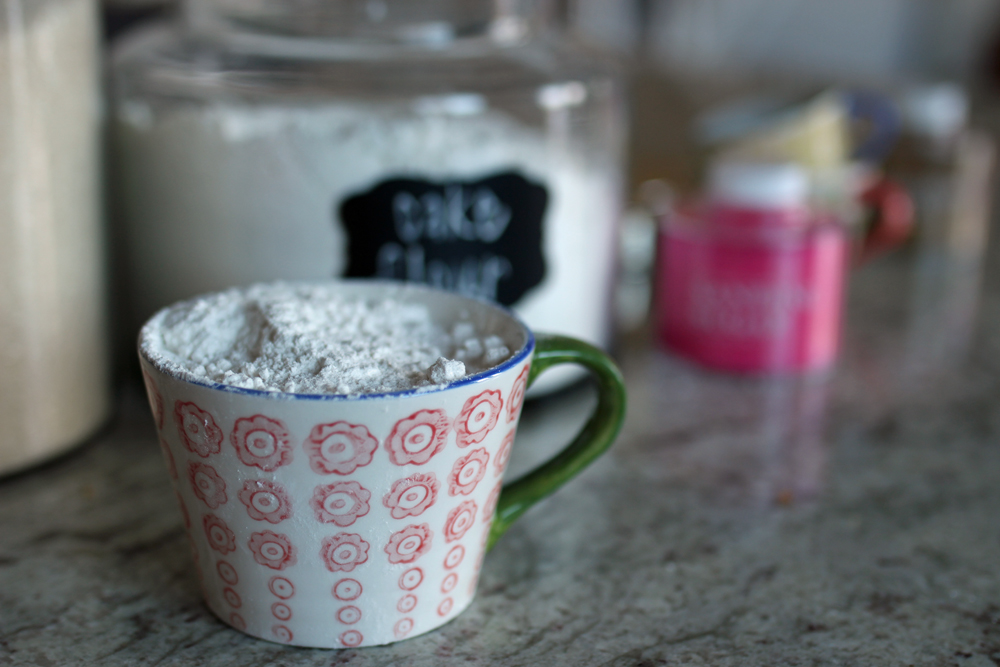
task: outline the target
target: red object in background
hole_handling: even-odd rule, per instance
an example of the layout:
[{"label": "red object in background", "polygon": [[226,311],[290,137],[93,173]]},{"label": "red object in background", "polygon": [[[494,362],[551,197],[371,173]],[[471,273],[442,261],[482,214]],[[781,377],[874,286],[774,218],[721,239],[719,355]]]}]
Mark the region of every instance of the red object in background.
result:
[{"label": "red object in background", "polygon": [[872,221],[858,256],[858,261],[863,262],[890,250],[908,239],[913,229],[915,212],[912,198],[903,186],[892,180],[884,178],[874,182],[861,194],[860,201],[872,210]]},{"label": "red object in background", "polygon": [[[832,366],[838,353],[846,278],[853,244],[846,228],[833,219],[816,219],[805,206],[807,185],[805,174],[792,165],[732,164],[720,166],[713,175],[712,194],[706,206],[681,209],[661,227],[656,301],[658,335],[665,346],[684,357],[711,368],[731,372],[757,374],[818,371]],[[912,228],[912,204],[903,189],[883,180],[866,190],[860,199],[876,212],[859,256],[862,261],[902,242]]]},{"label": "red object in background", "polygon": [[[760,211],[710,211],[706,220],[697,215],[681,214],[664,228],[660,241],[659,328],[662,342],[681,355],[714,369],[745,373],[804,371],[828,367],[837,358],[844,283],[850,245],[846,233],[834,223],[806,227],[785,224],[785,216]],[[742,225],[726,224],[725,218],[742,218]]]}]

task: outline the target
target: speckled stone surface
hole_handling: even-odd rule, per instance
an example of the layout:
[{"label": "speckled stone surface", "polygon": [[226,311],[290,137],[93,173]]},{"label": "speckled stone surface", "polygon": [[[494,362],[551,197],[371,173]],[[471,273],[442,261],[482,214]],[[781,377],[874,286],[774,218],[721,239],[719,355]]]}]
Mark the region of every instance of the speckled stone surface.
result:
[{"label": "speckled stone surface", "polygon": [[[125,395],[117,422],[92,443],[64,459],[0,483],[0,665],[329,666],[710,665],[898,665],[982,667],[1000,664],[1000,280],[993,260],[982,291],[975,263],[933,260],[912,252],[880,261],[856,274],[843,363],[834,377],[765,382],[708,375],[655,351],[641,335],[626,341],[620,354],[631,391],[630,417],[620,441],[609,455],[519,521],[486,560],[477,600],[465,614],[436,632],[387,647],[339,651],[299,650],[246,637],[217,621],[202,605],[179,515],[145,408],[136,394]],[[566,438],[587,409],[592,395],[584,388],[529,406],[514,454],[515,474],[545,458]]]}]

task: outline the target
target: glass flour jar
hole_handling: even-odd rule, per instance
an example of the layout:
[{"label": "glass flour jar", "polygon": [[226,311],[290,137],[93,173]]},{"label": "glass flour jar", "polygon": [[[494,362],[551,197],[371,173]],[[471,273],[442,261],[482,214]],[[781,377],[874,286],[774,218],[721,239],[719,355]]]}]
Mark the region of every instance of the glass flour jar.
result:
[{"label": "glass flour jar", "polygon": [[514,308],[532,328],[574,335],[600,345],[607,343],[621,187],[624,121],[621,89],[611,68],[568,43],[551,28],[546,3],[517,0],[193,0],[180,23],[147,29],[122,42],[114,57],[114,137],[117,212],[124,238],[134,323],[161,307],[197,293],[263,280],[372,276],[421,282],[495,300]]}]

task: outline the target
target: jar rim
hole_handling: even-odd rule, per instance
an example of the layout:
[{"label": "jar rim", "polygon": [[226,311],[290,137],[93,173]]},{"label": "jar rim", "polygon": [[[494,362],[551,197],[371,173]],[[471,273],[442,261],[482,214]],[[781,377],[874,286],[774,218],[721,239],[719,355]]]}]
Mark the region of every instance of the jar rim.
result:
[{"label": "jar rim", "polygon": [[188,0],[185,5],[186,24],[195,31],[251,34],[276,38],[304,38],[368,44],[398,44],[439,47],[461,40],[486,38],[501,43],[519,42],[548,25],[554,16],[552,0],[294,0]]}]

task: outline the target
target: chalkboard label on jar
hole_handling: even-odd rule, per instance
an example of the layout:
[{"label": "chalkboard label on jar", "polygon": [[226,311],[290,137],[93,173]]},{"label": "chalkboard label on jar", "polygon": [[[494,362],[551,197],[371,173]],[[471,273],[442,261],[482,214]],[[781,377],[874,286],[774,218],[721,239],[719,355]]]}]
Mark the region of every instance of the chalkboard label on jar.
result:
[{"label": "chalkboard label on jar", "polygon": [[384,181],[365,192],[351,196],[339,205],[339,216],[348,236],[348,262],[345,277],[376,277],[422,283],[472,296],[490,299],[505,305],[513,305],[545,278],[546,268],[543,252],[543,220],[548,201],[547,189],[514,172],[505,172],[475,181],[435,181],[398,178]]}]

